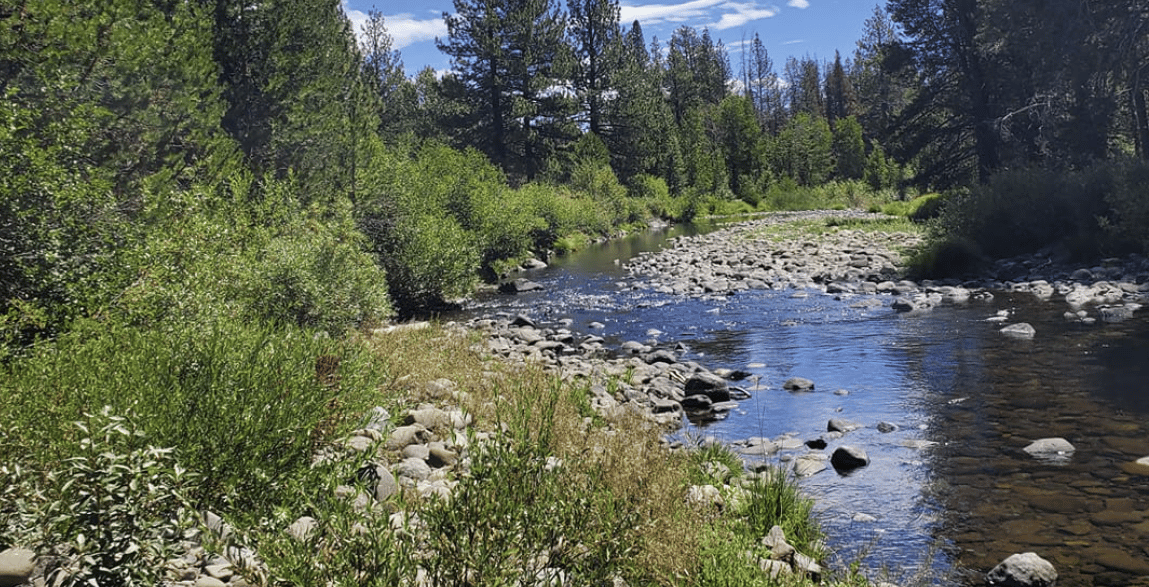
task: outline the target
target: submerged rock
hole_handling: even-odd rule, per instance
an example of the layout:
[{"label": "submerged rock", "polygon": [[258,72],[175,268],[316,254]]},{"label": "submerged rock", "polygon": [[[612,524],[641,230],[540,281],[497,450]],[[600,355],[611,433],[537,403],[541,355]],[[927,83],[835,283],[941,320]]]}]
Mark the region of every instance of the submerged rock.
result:
[{"label": "submerged rock", "polygon": [[792,377],[783,384],[783,389],[790,391],[813,391],[815,388],[815,384],[812,380],[800,377]]},{"label": "submerged rock", "polygon": [[988,584],[995,587],[1049,587],[1055,584],[1057,577],[1056,571],[1051,563],[1032,552],[1014,554],[1007,558],[988,573],[986,579]]},{"label": "submerged rock", "polygon": [[1025,339],[1030,339],[1034,338],[1036,331],[1033,326],[1027,323],[1020,323],[1007,326],[1001,329],[1000,332],[1010,337]]}]

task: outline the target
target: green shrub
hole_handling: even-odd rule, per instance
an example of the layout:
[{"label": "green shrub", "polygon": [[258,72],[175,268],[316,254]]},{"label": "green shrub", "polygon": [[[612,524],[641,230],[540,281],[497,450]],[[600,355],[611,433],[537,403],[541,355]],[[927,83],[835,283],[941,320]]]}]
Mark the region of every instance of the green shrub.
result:
[{"label": "green shrub", "polygon": [[[331,340],[297,328],[251,325],[238,321],[221,320],[214,323],[188,323],[162,330],[100,324],[83,324],[54,343],[39,346],[30,355],[9,367],[0,389],[6,400],[0,408],[0,422],[4,422],[0,446],[0,461],[26,463],[47,467],[83,452],[69,424],[108,404],[115,413],[132,413],[136,425],[156,445],[180,447],[180,463],[200,476],[192,494],[198,503],[224,511],[262,513],[279,501],[287,481],[309,466],[316,445],[351,425],[350,419],[364,412],[372,398],[380,367],[369,364],[356,346]],[[321,356],[340,365],[335,382],[317,378],[316,364]]]},{"label": "green shrub", "polygon": [[50,584],[66,586],[147,586],[161,584],[166,562],[177,555],[176,549],[185,532],[195,526],[196,513],[186,494],[196,478],[176,463],[172,449],[158,448],[144,442],[148,439],[131,420],[113,415],[108,407],[101,412],[75,424],[81,432],[78,453],[62,462],[44,476],[45,487],[23,504],[30,509],[25,513],[37,523],[36,530],[23,537],[35,543],[38,556],[50,561],[46,577]]},{"label": "green shrub", "polygon": [[993,259],[1034,252],[1051,245],[1062,245],[1074,241],[1100,244],[1103,236],[1097,218],[1107,216],[1106,194],[1112,190],[1108,180],[1098,181],[1088,173],[1027,168],[1003,171],[993,176],[987,184],[949,195],[936,224],[936,231],[943,240],[974,242],[982,252]]}]

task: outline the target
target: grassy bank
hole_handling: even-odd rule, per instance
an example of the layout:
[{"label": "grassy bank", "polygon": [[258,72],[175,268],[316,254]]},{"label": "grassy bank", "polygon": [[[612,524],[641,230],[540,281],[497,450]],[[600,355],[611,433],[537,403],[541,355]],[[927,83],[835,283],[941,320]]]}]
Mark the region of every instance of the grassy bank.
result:
[{"label": "grassy bank", "polygon": [[[0,547],[25,546],[58,556],[70,585],[92,578],[112,584],[154,580],[202,510],[216,512],[234,528],[232,543],[254,548],[267,566],[247,577],[251,584],[403,584],[424,572],[435,585],[505,585],[538,572],[537,557],[545,555],[547,569],[560,569],[570,585],[590,585],[621,578],[631,585],[785,585],[806,583],[796,577],[772,580],[759,566],[771,553],[760,541],[773,525],[782,525],[791,544],[816,558],[823,553],[811,503],[784,474],[744,474],[739,460],[721,447],[672,452],[660,446],[658,431],[637,415],[609,423],[588,412],[588,381],[563,382],[537,368],[513,368],[477,354],[472,333],[435,327],[330,340],[305,330],[221,324],[168,331],[79,329],[5,367],[0,412],[0,458],[4,492],[0,510]],[[315,467],[312,457],[363,423],[363,416],[373,405],[387,408],[397,423],[419,402],[428,401],[426,382],[446,378],[457,383],[451,402],[471,413],[469,468],[451,473],[456,485],[448,501],[403,491],[378,508],[358,510],[334,493],[368,458],[365,454]],[[288,536],[283,529],[302,514],[317,519],[318,531],[305,542]],[[691,486],[714,486],[719,499],[700,502],[687,499]],[[391,524],[392,511],[419,520],[418,530]]]}]

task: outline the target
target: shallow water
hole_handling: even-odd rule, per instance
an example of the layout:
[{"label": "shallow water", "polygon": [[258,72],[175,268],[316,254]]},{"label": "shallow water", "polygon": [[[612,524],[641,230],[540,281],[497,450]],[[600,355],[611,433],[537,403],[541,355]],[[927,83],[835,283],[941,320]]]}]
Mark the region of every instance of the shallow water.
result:
[{"label": "shallow water", "polygon": [[[516,296],[490,295],[476,299],[466,313],[524,312],[542,321],[573,320],[572,330],[596,333],[614,342],[654,340],[667,348],[683,342],[688,358],[713,367],[741,368],[754,374],[741,383],[752,395],[724,420],[692,425],[687,432],[730,440],[791,434],[804,441],[822,435],[830,418],[848,419],[864,425],[829,445],[852,444],[866,449],[872,464],[845,476],[829,468],[801,482],[817,499],[831,545],[846,562],[861,556],[870,569],[882,568],[908,585],[915,573],[926,572],[925,584],[980,585],[987,570],[1014,552],[1034,551],[1052,562],[1061,576],[1059,585],[1128,585],[1149,576],[1149,478],[1122,468],[1149,451],[1149,313],[1120,324],[1073,325],[1063,320],[1064,302],[1039,302],[1027,294],[998,293],[994,301],[944,307],[919,315],[898,314],[889,308],[890,297],[834,297],[815,292],[755,291],[710,299],[691,299],[636,290],[621,266],[630,256],[662,246],[667,238],[690,228],[626,238],[558,261],[549,269],[527,275],[547,288],[543,292]],[[1060,459],[1038,460],[1021,450],[1034,439],[1059,436],[1069,440],[1077,451]],[[985,318],[1009,309],[1011,322],[1029,321],[1038,331],[1033,341],[1008,338]],[[791,376],[804,376],[816,382],[815,392],[792,394],[780,387]],[[879,421],[897,425],[895,432],[878,432]],[[590,331],[591,322],[601,322],[606,328]],[[877,298],[881,306],[863,305]]]}]

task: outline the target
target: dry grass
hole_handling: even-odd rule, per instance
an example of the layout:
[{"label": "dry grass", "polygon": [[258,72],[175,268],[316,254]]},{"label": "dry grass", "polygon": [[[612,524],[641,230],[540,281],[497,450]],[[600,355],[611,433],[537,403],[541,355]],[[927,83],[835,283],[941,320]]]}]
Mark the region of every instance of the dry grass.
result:
[{"label": "dry grass", "polygon": [[587,398],[589,381],[565,381],[538,365],[513,365],[483,356],[477,349],[481,335],[470,331],[435,326],[419,329],[402,329],[370,336],[369,343],[378,357],[388,364],[389,382],[380,392],[385,398],[407,404],[434,399],[423,394],[428,382],[446,378],[456,383],[461,392],[454,401],[473,416],[476,429],[491,431],[508,429],[513,425],[525,424],[529,442],[542,443],[576,475],[598,480],[617,503],[625,504],[638,524],[632,529],[634,578],[646,582],[667,585],[677,582],[695,567],[701,539],[701,516],[683,500],[689,481],[689,461],[684,455],[672,453],[660,445],[661,428],[638,414],[629,414],[609,423],[590,416]]}]

